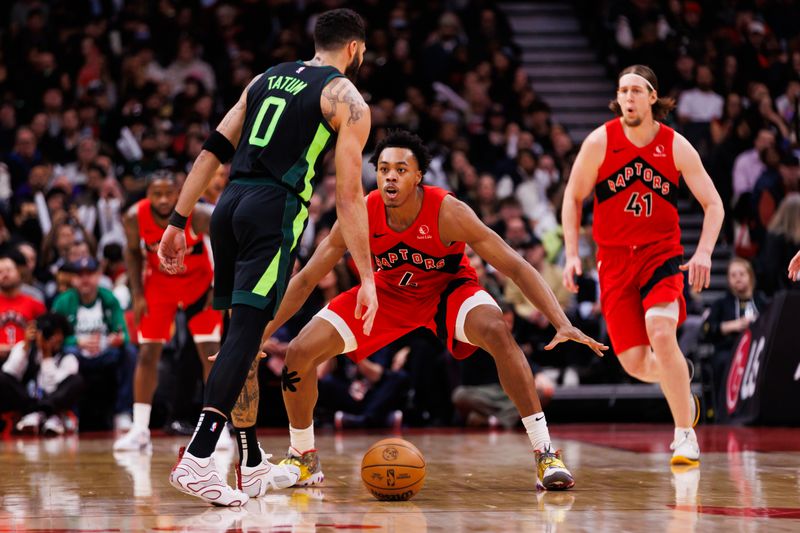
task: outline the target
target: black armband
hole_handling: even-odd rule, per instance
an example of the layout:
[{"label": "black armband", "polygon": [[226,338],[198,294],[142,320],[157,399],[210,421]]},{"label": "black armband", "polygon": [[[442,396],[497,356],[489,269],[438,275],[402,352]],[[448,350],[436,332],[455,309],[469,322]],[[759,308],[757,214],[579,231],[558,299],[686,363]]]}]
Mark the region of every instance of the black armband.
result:
[{"label": "black armband", "polygon": [[231,160],[235,152],[235,148],[229,140],[222,134],[215,129],[204,143],[202,148],[214,154],[220,162],[224,164]]},{"label": "black armband", "polygon": [[185,229],[188,219],[189,218],[181,215],[176,211],[173,211],[169,218],[168,224],[178,228],[182,230]]}]

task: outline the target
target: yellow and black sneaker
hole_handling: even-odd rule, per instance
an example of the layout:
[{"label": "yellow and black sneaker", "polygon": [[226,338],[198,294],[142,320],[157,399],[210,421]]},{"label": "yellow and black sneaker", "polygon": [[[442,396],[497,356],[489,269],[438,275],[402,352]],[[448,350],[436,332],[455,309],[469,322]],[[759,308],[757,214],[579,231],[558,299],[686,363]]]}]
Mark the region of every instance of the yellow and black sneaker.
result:
[{"label": "yellow and black sneaker", "polygon": [[574,487],[574,479],[562,460],[560,450],[552,451],[549,447],[542,450],[536,450],[535,453],[538,474],[537,487],[543,488],[547,490],[566,490]]},{"label": "yellow and black sneaker", "polygon": [[278,463],[282,465],[286,464],[297,466],[300,470],[300,475],[299,479],[294,486],[311,486],[321,484],[324,480],[324,474],[321,469],[321,464],[316,449],[312,449],[301,453],[290,446],[286,458]]}]

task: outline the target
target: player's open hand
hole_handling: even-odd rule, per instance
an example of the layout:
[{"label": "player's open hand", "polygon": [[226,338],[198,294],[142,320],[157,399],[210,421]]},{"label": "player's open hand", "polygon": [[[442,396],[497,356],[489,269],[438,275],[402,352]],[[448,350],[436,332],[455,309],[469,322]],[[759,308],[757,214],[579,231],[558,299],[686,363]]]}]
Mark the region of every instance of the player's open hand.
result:
[{"label": "player's open hand", "polygon": [[354,316],[358,320],[364,320],[363,331],[365,335],[370,335],[378,308],[378,300],[374,280],[362,282],[357,295],[357,299]]},{"label": "player's open hand", "polygon": [[563,273],[563,283],[566,289],[573,293],[578,293],[578,288],[575,279],[576,276],[582,276],[582,267],[580,257],[567,257]]},{"label": "player's open hand", "polygon": [[609,348],[608,347],[583,333],[580,329],[571,325],[557,330],[556,334],[549,344],[545,346],[544,350],[551,350],[559,344],[563,342],[570,341],[578,342],[587,346],[597,355],[601,357],[605,354],[601,353]]},{"label": "player's open hand", "polygon": [[681,271],[688,271],[688,283],[696,293],[708,288],[710,283],[711,255],[703,251],[697,251],[688,262],[679,267]]},{"label": "player's open hand", "polygon": [[800,273],[800,250],[791,260],[788,267],[788,277],[793,281],[797,281]]},{"label": "player's open hand", "polygon": [[163,234],[158,251],[158,256],[160,260],[162,269],[167,273],[172,275],[184,272],[186,268],[184,264],[184,257],[187,245],[184,231],[172,225],[168,225]]}]

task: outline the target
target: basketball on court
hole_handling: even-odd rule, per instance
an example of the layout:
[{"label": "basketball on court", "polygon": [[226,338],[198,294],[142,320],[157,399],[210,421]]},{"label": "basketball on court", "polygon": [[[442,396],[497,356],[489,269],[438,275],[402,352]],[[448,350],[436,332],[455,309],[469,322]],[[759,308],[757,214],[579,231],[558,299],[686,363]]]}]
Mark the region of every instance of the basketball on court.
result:
[{"label": "basketball on court", "polygon": [[406,501],[416,495],[421,489],[424,483],[426,470],[425,460],[421,452],[411,443],[405,440],[397,438],[388,438],[376,442],[364,455],[361,466],[361,477],[368,491],[377,499],[383,501]]}]

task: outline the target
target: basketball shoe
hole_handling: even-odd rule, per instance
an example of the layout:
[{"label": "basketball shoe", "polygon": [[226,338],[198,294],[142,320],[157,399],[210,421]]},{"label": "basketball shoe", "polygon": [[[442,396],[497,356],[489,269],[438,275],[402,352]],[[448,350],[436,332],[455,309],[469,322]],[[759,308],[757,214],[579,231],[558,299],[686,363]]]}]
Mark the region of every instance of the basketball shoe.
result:
[{"label": "basketball shoe", "polygon": [[148,452],[152,450],[152,447],[149,429],[137,426],[133,426],[128,432],[114,442],[113,450],[118,452],[127,451],[133,451]]},{"label": "basketball shoe", "polygon": [[249,496],[254,498],[265,495],[269,489],[276,490],[290,487],[296,484],[300,478],[301,474],[300,468],[293,464],[286,464],[282,461],[279,465],[272,464],[267,460],[273,456],[264,452],[260,447],[263,462],[253,467],[238,464],[236,470],[238,488]]},{"label": "basketball shoe", "polygon": [[695,433],[693,429],[683,430],[676,428],[674,439],[670,446],[673,453],[671,460],[671,465],[699,465],[700,450]]},{"label": "basketball shoe", "polygon": [[222,479],[217,471],[213,457],[203,458],[196,457],[186,451],[185,447],[181,447],[179,451],[178,460],[172,469],[169,478],[170,484],[182,492],[199,498],[213,505],[228,507],[243,506],[249,499],[249,495],[242,491],[232,488]]},{"label": "basketball shoe", "polygon": [[291,446],[287,453],[286,458],[279,462],[280,465],[293,465],[300,469],[300,475],[298,480],[296,481],[295,486],[310,486],[319,484],[324,481],[324,474],[321,469],[321,464],[316,449],[312,449],[301,453],[296,450]]},{"label": "basketball shoe", "polygon": [[548,447],[543,450],[536,450],[535,455],[538,473],[537,487],[549,490],[565,490],[574,487],[574,479],[562,460],[560,450],[553,451]]}]

